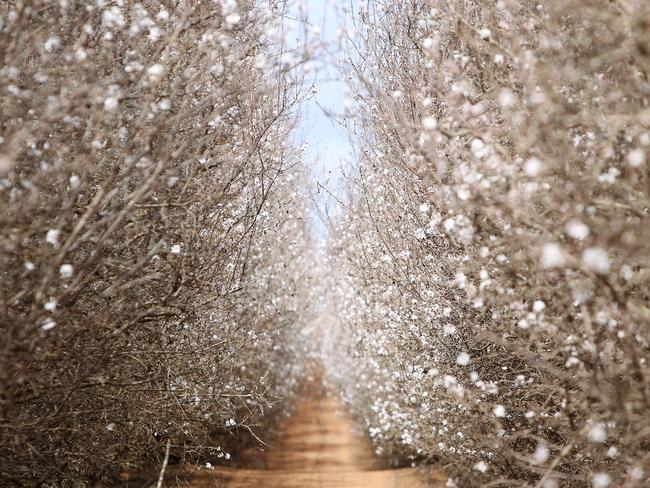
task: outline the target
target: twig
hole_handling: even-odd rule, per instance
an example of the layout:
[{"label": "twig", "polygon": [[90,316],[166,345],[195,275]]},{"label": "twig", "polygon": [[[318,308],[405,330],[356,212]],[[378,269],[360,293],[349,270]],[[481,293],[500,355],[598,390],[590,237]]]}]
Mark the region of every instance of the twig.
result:
[{"label": "twig", "polygon": [[171,438],[167,439],[165,454],[163,461],[156,488],[162,488],[163,481],[164,479],[164,475],[166,468],[168,464],[171,446]]}]

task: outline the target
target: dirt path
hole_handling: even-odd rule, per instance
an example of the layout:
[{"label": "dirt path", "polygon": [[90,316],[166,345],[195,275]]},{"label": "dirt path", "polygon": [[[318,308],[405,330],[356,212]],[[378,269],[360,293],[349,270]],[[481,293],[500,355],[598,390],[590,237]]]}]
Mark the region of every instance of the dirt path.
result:
[{"label": "dirt path", "polygon": [[437,470],[417,470],[413,468],[387,469],[379,459],[375,457],[369,440],[356,435],[352,419],[346,413],[338,397],[331,395],[321,386],[317,384],[306,389],[303,399],[296,407],[293,415],[280,426],[281,437],[264,453],[249,454],[245,463],[248,469],[218,467],[213,470],[204,469],[191,475],[190,486],[197,488],[219,487],[236,488],[385,488],[445,487],[444,479]]}]

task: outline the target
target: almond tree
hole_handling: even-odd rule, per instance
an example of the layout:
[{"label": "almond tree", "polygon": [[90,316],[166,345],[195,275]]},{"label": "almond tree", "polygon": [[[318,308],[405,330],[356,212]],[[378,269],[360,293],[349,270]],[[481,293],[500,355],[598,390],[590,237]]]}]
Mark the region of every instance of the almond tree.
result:
[{"label": "almond tree", "polygon": [[358,170],[349,181],[349,206],[345,219],[337,225],[331,260],[345,277],[336,288],[337,314],[342,325],[330,339],[335,365],[346,364],[350,377],[338,375],[348,398],[364,419],[380,451],[399,459],[440,460],[461,487],[481,484],[529,486],[643,486],[650,466],[643,432],[648,431],[648,317],[649,194],[647,156],[650,141],[648,52],[650,10],[646,2],[588,2],[581,0],[539,2],[462,0],[436,1],[368,1],[353,20],[359,36],[350,38],[350,71],[361,114],[355,129],[361,144]]},{"label": "almond tree", "polygon": [[295,384],[293,357],[299,352],[291,339],[302,318],[299,271],[305,258],[304,204],[299,194],[301,154],[287,142],[302,89],[294,68],[303,60],[284,52],[279,34],[284,2],[218,1],[214,2],[31,0],[0,5],[0,248],[2,327],[0,381],[0,484],[24,486],[96,486],[101,479],[124,470],[134,471],[171,449],[173,459],[203,455],[227,462],[232,439],[256,436],[263,418]]}]

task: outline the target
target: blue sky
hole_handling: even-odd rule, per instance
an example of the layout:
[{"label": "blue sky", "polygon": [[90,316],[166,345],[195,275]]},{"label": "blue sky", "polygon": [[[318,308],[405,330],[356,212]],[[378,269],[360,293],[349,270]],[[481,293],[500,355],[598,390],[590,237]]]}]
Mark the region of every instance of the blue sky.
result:
[{"label": "blue sky", "polygon": [[[301,108],[301,115],[295,135],[297,143],[307,142],[309,147],[307,163],[312,171],[312,191],[316,192],[316,181],[323,182],[329,178],[328,188],[338,193],[342,161],[352,161],[352,149],[348,132],[328,116],[325,111],[340,115],[344,113],[344,105],[346,98],[347,88],[336,68],[336,64],[343,61],[343,55],[337,39],[337,32],[343,21],[339,18],[336,7],[342,5],[342,1],[318,0],[298,0],[292,8],[297,18],[301,3],[307,16],[309,35],[312,40],[319,39],[325,49],[321,49],[316,54],[314,61],[309,64],[311,70],[307,79],[316,79],[315,84],[316,92],[312,99],[304,103]],[[296,39],[302,36],[302,26],[297,22],[288,21],[294,29],[288,41],[291,44],[301,42]],[[320,234],[324,234],[325,227],[315,221],[314,230]],[[321,192],[321,206],[326,204],[327,200]],[[330,211],[336,212],[333,204],[330,200]],[[320,33],[315,32],[315,28],[319,29]],[[349,6],[349,0],[345,4]]]}]

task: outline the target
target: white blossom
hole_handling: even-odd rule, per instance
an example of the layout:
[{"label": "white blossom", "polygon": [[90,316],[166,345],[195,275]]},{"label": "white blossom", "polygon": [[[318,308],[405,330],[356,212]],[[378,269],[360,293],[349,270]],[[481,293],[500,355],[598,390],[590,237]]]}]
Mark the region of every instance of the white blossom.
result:
[{"label": "white blossom", "polygon": [[498,417],[505,417],[506,415],[506,410],[504,406],[502,405],[496,405],[493,411],[495,416]]},{"label": "white blossom", "polygon": [[81,47],[80,47],[75,50],[75,60],[78,62],[82,62],[86,60],[87,58],[87,51]]},{"label": "white blossom", "polygon": [[593,480],[593,488],[605,488],[609,486],[611,482],[611,478],[609,474],[603,472],[599,472],[594,475]]},{"label": "white blossom", "polygon": [[435,44],[436,44],[433,38],[427,37],[422,42],[422,46],[425,50],[429,50],[433,48],[434,48]]},{"label": "white blossom", "polygon": [[46,41],[44,44],[44,49],[48,52],[52,52],[58,49],[61,45],[61,39],[57,36],[50,36]]},{"label": "white blossom", "polygon": [[598,274],[605,274],[609,273],[610,267],[610,261],[608,253],[604,249],[596,247],[592,247],[585,250],[582,255],[582,261],[585,266],[592,271]]},{"label": "white blossom", "polygon": [[552,243],[547,243],[542,247],[541,254],[541,261],[540,263],[543,268],[556,268],[565,266],[567,260],[564,251],[558,244]]},{"label": "white blossom", "polygon": [[566,225],[565,229],[568,235],[574,239],[578,240],[582,240],[586,239],[589,235],[590,231],[588,226],[581,221],[577,219],[571,219]]},{"label": "white blossom", "polygon": [[47,318],[41,325],[41,329],[45,331],[48,331],[52,329],[56,326],[56,322],[51,318]]},{"label": "white blossom", "polygon": [[646,159],[645,150],[638,148],[629,152],[627,156],[627,160],[630,165],[631,166],[636,168],[641,166],[645,163]]},{"label": "white blossom", "polygon": [[524,171],[527,176],[533,178],[539,176],[542,172],[544,168],[544,164],[536,157],[532,157],[527,160],[524,165]]},{"label": "white blossom", "polygon": [[641,145],[645,146],[649,146],[650,144],[650,132],[645,132],[639,136],[639,141]]},{"label": "white blossom", "polygon": [[104,108],[106,111],[113,112],[117,111],[119,107],[119,101],[117,97],[110,96],[112,97],[107,97],[104,102]]},{"label": "white blossom", "polygon": [[607,439],[607,434],[605,426],[603,423],[597,422],[599,423],[595,423],[589,428],[588,435],[589,440],[596,443],[604,443]]},{"label": "white blossom", "polygon": [[533,304],[533,311],[537,313],[541,313],[546,307],[546,305],[544,301],[540,300],[536,300]]},{"label": "white blossom", "polygon": [[488,468],[487,464],[483,461],[478,461],[473,467],[473,469],[482,473],[484,473],[486,472]]},{"label": "white blossom", "polygon": [[546,462],[549,458],[550,453],[548,447],[544,444],[539,444],[536,449],[535,453],[533,455],[533,464],[542,464]]},{"label": "white blossom", "polygon": [[492,34],[491,30],[487,28],[483,28],[479,30],[479,34],[480,38],[484,40],[490,38]]},{"label": "white blossom", "polygon": [[102,16],[102,23],[105,27],[110,28],[121,28],[125,26],[126,22],[122,13],[118,6],[114,6],[103,11]]},{"label": "white blossom", "polygon": [[435,130],[438,126],[438,122],[435,117],[429,116],[422,118],[422,126],[427,130]]},{"label": "white blossom", "polygon": [[508,88],[503,88],[499,93],[498,101],[500,106],[505,109],[513,106],[515,102],[515,97],[513,91]]},{"label": "white blossom", "polygon": [[456,360],[456,363],[461,366],[467,366],[470,362],[470,358],[469,354],[465,352],[461,352],[458,356]]},{"label": "white blossom", "polygon": [[56,229],[51,229],[47,231],[46,237],[46,241],[55,247],[58,247],[59,243],[59,241],[60,231]]},{"label": "white blossom", "polygon": [[65,263],[67,264],[62,264],[60,267],[60,274],[62,278],[67,279],[71,278],[73,275],[74,270],[72,265]]},{"label": "white blossom", "polygon": [[147,74],[151,80],[159,80],[163,75],[165,71],[165,69],[163,65],[158,63],[150,66],[147,70]]},{"label": "white blossom", "polygon": [[236,25],[240,22],[241,18],[240,14],[239,14],[235,12],[229,14],[225,17],[226,23],[230,29]]},{"label": "white blossom", "polygon": [[628,470],[628,474],[629,478],[635,481],[639,481],[643,479],[645,476],[645,470],[640,466],[631,466]]}]

